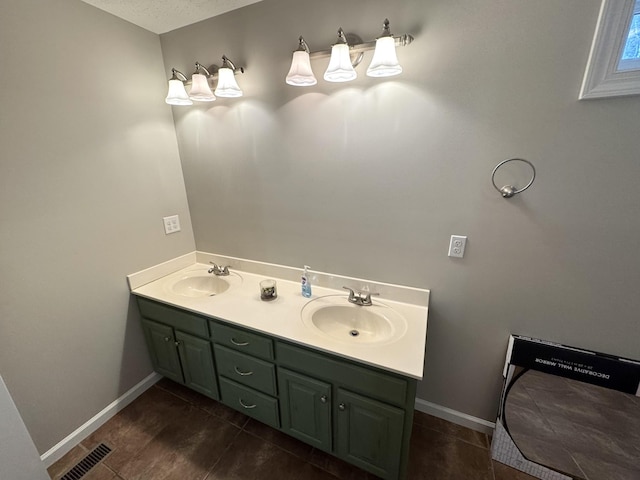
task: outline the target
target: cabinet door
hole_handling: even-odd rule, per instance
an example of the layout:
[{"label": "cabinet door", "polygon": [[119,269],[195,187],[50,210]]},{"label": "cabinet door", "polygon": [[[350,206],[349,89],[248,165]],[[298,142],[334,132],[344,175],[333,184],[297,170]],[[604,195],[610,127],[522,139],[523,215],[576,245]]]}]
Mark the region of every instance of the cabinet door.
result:
[{"label": "cabinet door", "polygon": [[220,398],[217,386],[212,349],[211,344],[208,340],[198,338],[180,331],[176,331],[177,344],[184,375],[184,384],[192,389],[217,400]]},{"label": "cabinet door", "polygon": [[142,318],[142,323],[154,370],[164,376],[177,382],[184,383],[180,362],[175,344],[175,339],[173,330],[171,327]]},{"label": "cabinet door", "polygon": [[278,378],[281,406],[282,428],[285,432],[317,448],[327,451],[331,451],[331,385],[321,381],[281,368],[278,371]]},{"label": "cabinet door", "polygon": [[403,435],[404,411],[400,409],[339,388],[337,392],[336,405],[336,429],[336,452],[339,457],[379,476],[386,479],[393,479],[398,478],[400,465]]}]

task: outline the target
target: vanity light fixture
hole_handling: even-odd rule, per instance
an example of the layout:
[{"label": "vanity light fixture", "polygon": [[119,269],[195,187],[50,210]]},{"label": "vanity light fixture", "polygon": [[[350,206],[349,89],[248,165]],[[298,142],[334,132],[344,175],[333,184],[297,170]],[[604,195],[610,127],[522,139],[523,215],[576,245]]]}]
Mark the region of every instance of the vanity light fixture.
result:
[{"label": "vanity light fixture", "polygon": [[345,82],[353,80],[358,76],[351,61],[350,54],[350,50],[343,29],[339,27],[338,34],[338,42],[331,47],[331,55],[328,67],[324,74],[324,80],[332,82]]},{"label": "vanity light fixture", "polygon": [[[403,71],[396,54],[396,47],[409,45],[414,39],[412,35],[406,34],[395,37],[390,33],[389,20],[385,18],[382,35],[374,41],[359,43],[349,44],[342,28],[338,29],[338,41],[330,50],[316,51],[307,54],[310,59],[330,57],[329,65],[324,75],[324,79],[331,82],[343,82],[353,80],[358,77],[355,68],[362,60],[364,52],[374,50],[373,57],[367,71],[367,75],[371,77],[385,77],[399,74]],[[315,79],[310,64],[303,54],[309,50],[306,43],[300,36],[300,47],[294,52],[290,71],[286,78],[286,83],[297,86],[309,86],[317,84],[311,82],[311,78]],[[308,83],[300,79],[300,72],[304,72],[304,79],[307,79]]]},{"label": "vanity light fixture", "polygon": [[169,85],[167,97],[165,99],[165,103],[172,105],[191,105],[193,104],[188,95],[185,88],[185,83],[187,80],[186,76],[182,73],[174,68],[172,68],[172,76],[169,80]]},{"label": "vanity light fixture", "polygon": [[235,79],[235,72],[244,73],[244,68],[237,68],[233,62],[224,55],[222,57],[223,63],[218,72],[218,83],[214,94],[220,97],[241,97],[243,93]]},{"label": "vanity light fixture", "polygon": [[294,51],[291,66],[289,72],[286,77],[286,83],[295,86],[311,86],[317,84],[317,80],[313,73],[310,63],[309,48],[302,36],[300,36],[298,49]]},{"label": "vanity light fixture", "polygon": [[[244,67],[238,67],[229,59],[223,54],[223,62],[220,68],[214,66],[209,68],[213,71],[216,67],[218,69],[213,74],[208,69],[198,62],[195,63],[195,70],[190,81],[180,70],[172,68],[172,76],[169,80],[169,90],[165,102],[171,105],[193,105],[193,101],[204,102],[210,102],[216,100],[216,96],[221,97],[239,97],[243,95],[242,91],[235,80],[234,75],[245,71]],[[218,83],[214,94],[211,90],[211,83],[217,79]],[[192,86],[188,95],[185,88],[186,84]]]},{"label": "vanity light fixture", "polygon": [[[211,76],[210,72],[203,66],[197,62],[195,64],[195,71],[192,76],[192,82],[191,89],[189,93],[189,97],[191,100],[203,102],[210,102],[216,99],[209,85],[209,79]],[[206,73],[204,74],[200,73],[200,69]]]}]

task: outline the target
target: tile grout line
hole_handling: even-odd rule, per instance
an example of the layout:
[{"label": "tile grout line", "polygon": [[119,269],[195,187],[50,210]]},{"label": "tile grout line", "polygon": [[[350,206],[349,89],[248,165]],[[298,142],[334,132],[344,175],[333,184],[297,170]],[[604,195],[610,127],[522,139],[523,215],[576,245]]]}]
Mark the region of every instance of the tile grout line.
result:
[{"label": "tile grout line", "polygon": [[[298,455],[282,447],[278,444],[268,439],[262,437],[250,431],[243,428],[244,432],[258,439],[269,443],[277,448],[282,451],[297,458],[306,463],[314,467],[319,469],[337,479],[340,480],[340,478],[332,472],[316,464],[311,462],[310,459],[306,460]],[[309,446],[311,449],[311,453],[317,449],[309,444]],[[249,423],[248,420],[245,425]]]},{"label": "tile grout line", "polygon": [[[414,426],[418,426],[426,429],[430,431],[430,432],[434,432],[440,435],[445,435],[472,446],[485,450],[490,451],[490,444],[488,447],[483,445],[482,446],[453,434],[441,431],[419,423],[414,423]],[[485,439],[488,443],[488,438],[486,438],[486,434],[482,434],[485,435]]]},{"label": "tile grout line", "polygon": [[244,428],[239,428],[238,426],[231,423],[232,422],[226,422],[228,423],[237,428],[238,428],[238,432],[236,434],[221,454],[218,460],[214,464],[207,472],[205,476],[204,476],[202,480],[207,480],[211,474],[217,466],[223,459],[225,455],[230,449],[234,442],[242,432]]}]

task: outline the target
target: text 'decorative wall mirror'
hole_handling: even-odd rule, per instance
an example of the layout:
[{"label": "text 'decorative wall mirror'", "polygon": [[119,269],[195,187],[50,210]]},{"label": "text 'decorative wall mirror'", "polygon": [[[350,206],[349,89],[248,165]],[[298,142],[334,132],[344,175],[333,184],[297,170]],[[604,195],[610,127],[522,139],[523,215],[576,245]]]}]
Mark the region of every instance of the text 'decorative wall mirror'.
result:
[{"label": "text 'decorative wall mirror'", "polygon": [[492,444],[492,458],[542,480],[600,479],[640,480],[640,362],[536,339],[513,335],[510,339],[503,375],[505,379]]}]

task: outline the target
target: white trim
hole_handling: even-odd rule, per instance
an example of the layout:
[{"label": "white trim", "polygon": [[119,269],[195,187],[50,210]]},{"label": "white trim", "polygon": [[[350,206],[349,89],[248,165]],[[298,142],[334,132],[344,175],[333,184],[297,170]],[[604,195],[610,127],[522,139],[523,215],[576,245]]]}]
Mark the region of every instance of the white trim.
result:
[{"label": "white trim", "polygon": [[618,61],[623,42],[626,42],[626,38],[629,21],[634,12],[635,0],[603,0],[589,57],[580,93],[579,99],[587,99],[640,94],[640,70],[630,70],[622,71],[618,70]]},{"label": "white trim", "polygon": [[40,457],[46,468],[48,468],[115,415],[162,378],[160,374],[154,372],[148,376],[117,399],[77,429],[51,448]]},{"label": "white trim", "polygon": [[415,403],[415,409],[417,410],[468,428],[487,434],[492,434],[495,428],[495,423],[454,410],[449,408],[432,403],[422,399],[416,398]]}]

